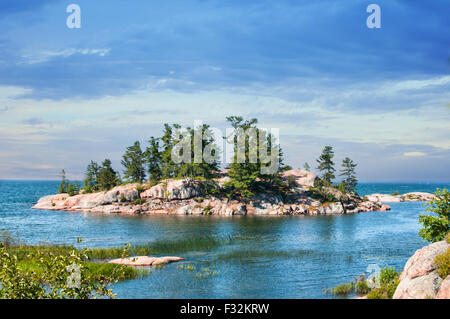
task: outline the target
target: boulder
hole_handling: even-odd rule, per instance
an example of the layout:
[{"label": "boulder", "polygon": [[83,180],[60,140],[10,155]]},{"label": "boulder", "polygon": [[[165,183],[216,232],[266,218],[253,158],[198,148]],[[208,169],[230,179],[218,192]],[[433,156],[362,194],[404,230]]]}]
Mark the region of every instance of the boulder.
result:
[{"label": "boulder", "polygon": [[107,263],[113,264],[117,264],[131,266],[153,266],[171,263],[172,262],[176,262],[180,261],[185,260],[184,258],[176,257],[157,257],[141,256],[138,256],[134,257],[122,258],[111,260]]},{"label": "boulder", "polygon": [[450,299],[450,274],[441,284],[439,291],[436,296],[437,299]]},{"label": "boulder", "polygon": [[294,170],[289,170],[282,173],[282,176],[285,181],[287,181],[289,176],[291,176],[297,187],[310,187],[314,186],[314,183],[317,178],[317,175],[309,171],[300,169],[292,169]]},{"label": "boulder", "polygon": [[[424,247],[416,251],[412,257],[408,260],[400,277],[400,282],[393,296],[394,299],[413,299],[436,298],[439,291],[442,285],[443,280],[436,271],[436,267],[434,260],[437,255],[445,253],[450,245],[445,241],[440,241]],[[445,286],[442,295],[445,294],[446,289]]]},{"label": "boulder", "polygon": [[390,203],[410,201],[429,201],[436,198],[435,195],[429,193],[421,192],[411,192],[401,195],[382,194],[376,193],[377,194],[366,195],[366,196],[369,201],[378,202]]},{"label": "boulder", "polygon": [[154,186],[140,194],[141,198],[155,198],[173,200],[181,200],[188,199],[199,196],[203,195],[203,186],[201,181],[186,179],[181,179],[177,180],[171,179],[164,182]]}]

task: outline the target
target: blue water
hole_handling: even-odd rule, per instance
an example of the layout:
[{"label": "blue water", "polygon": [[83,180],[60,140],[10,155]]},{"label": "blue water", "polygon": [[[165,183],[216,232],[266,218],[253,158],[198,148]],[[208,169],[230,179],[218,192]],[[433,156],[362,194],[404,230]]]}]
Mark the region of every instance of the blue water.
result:
[{"label": "blue water", "polygon": [[[183,263],[194,265],[195,271],[179,269],[179,263],[170,264],[142,278],[122,282],[111,286],[119,298],[332,298],[322,290],[350,280],[367,270],[368,265],[375,264],[381,267],[387,264],[401,270],[406,261],[415,251],[427,244],[417,234],[419,228],[418,215],[424,212],[423,202],[391,203],[392,210],[388,212],[374,212],[352,215],[299,217],[263,216],[259,217],[171,216],[124,216],[66,212],[30,210],[33,203],[42,196],[55,193],[59,182],[47,181],[0,181],[0,229],[6,229],[30,244],[42,242],[75,244],[77,237],[84,237],[82,245],[90,247],[104,247],[122,245],[126,243],[140,244],[159,239],[170,239],[205,235],[234,238],[234,242],[211,252],[191,252],[180,255],[188,259]],[[419,191],[432,192],[437,188],[449,188],[449,184],[361,184],[358,189],[361,195],[378,192],[383,193]],[[279,256],[232,259],[221,260],[218,256],[235,250],[275,251]],[[199,278],[207,267],[214,275]]]}]

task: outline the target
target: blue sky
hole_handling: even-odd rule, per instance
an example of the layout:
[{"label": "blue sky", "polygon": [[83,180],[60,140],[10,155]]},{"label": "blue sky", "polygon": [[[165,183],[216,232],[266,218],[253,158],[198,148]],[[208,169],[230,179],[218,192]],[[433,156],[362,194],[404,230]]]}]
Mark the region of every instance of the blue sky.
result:
[{"label": "blue sky", "polygon": [[[358,1],[352,0],[330,1],[234,1],[175,1],[113,0],[78,1],[2,0],[0,6],[0,178],[54,179],[63,167],[71,178],[81,178],[85,167],[91,159],[100,161],[107,156],[120,170],[120,158],[125,148],[138,139],[143,143],[151,136],[160,134],[164,122],[192,125],[195,119],[225,129],[225,117],[232,114],[258,118],[262,127],[280,128],[280,141],[289,164],[298,168],[308,161],[312,167],[324,145],[334,145],[337,164],[347,155],[359,163],[358,174],[361,181],[450,181],[450,73],[450,26],[447,1]],[[81,6],[82,29],[68,29],[66,7],[73,2]],[[381,29],[368,29],[366,8],[371,2],[381,6]]]}]

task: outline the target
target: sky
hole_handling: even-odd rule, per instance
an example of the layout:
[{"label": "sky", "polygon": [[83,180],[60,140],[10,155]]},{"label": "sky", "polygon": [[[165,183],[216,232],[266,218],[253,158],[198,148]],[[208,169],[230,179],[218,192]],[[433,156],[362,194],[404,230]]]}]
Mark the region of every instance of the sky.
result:
[{"label": "sky", "polygon": [[[356,162],[359,181],[369,182],[450,182],[450,26],[448,1],[378,0],[305,1],[301,0],[220,0],[143,1],[95,0],[48,1],[36,0],[1,0],[0,5],[0,179],[57,179],[61,169],[65,169],[70,179],[82,179],[89,160],[111,159],[115,168],[121,170],[120,161],[125,148],[138,140],[145,146],[150,136],[160,136],[164,123],[177,123],[191,127],[196,120],[224,130],[227,126],[225,116],[240,115],[246,118],[258,118],[261,127],[280,129],[280,142],[288,165],[301,168],[306,161],[313,169],[324,145],[334,146],[337,167],[347,155]],[[368,29],[366,7],[375,2],[381,9],[381,28]],[[66,7],[74,2],[81,7],[81,28],[68,28]]]}]

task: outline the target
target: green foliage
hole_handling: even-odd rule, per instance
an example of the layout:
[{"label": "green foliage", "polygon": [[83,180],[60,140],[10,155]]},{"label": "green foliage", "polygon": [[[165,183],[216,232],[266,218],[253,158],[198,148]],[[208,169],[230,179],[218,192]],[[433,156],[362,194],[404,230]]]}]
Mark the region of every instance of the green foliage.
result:
[{"label": "green foliage", "polygon": [[[223,246],[233,243],[233,239],[229,237],[225,238],[206,236],[190,236],[185,238],[159,240],[143,245],[130,246],[127,251],[131,255],[173,254],[194,251],[211,251]],[[117,258],[121,256],[123,248],[117,247],[112,247],[108,248],[101,248],[89,249],[88,254],[89,258],[96,258],[100,259],[111,258]]]},{"label": "green foliage", "polygon": [[438,216],[423,215],[419,215],[419,222],[423,224],[423,228],[419,231],[419,235],[425,240],[432,242],[440,241],[445,239],[446,235],[450,232],[450,194],[447,189],[442,190],[437,189],[435,193],[436,199],[431,200],[427,206],[426,211],[431,212]]},{"label": "green foliage", "polygon": [[145,159],[144,153],[141,149],[139,141],[136,141],[132,146],[128,147],[125,153],[121,162],[125,169],[124,172],[124,176],[129,182],[134,183],[142,183],[145,179],[146,174],[145,173],[145,167],[144,169]]},{"label": "green foliage", "polygon": [[445,253],[436,256],[434,260],[435,265],[437,270],[442,279],[448,278],[446,277],[450,275],[450,248],[448,248]]},{"label": "green foliage", "polygon": [[154,185],[158,183],[162,177],[163,173],[161,168],[162,164],[162,154],[160,150],[160,146],[159,145],[160,139],[158,138],[151,137],[149,141],[149,147],[146,148],[145,157],[146,155],[147,169],[150,183]]},{"label": "green foliage", "polygon": [[99,175],[100,167],[97,163],[91,160],[90,164],[87,166],[85,175],[84,186],[84,192],[87,193],[91,193],[99,190],[98,175]]},{"label": "green foliage", "polygon": [[66,193],[67,191],[67,186],[66,173],[64,169],[63,168],[60,175],[61,177],[61,181],[60,185],[58,189],[58,193]]},{"label": "green foliage", "polygon": [[400,273],[395,270],[397,269],[386,266],[381,269],[380,275],[377,279],[380,287],[375,288],[371,289],[367,296],[367,299],[392,299],[394,293],[400,281],[399,279]]},{"label": "green foliage", "polygon": [[356,188],[358,182],[356,178],[355,168],[357,165],[350,158],[346,157],[343,161],[340,176],[342,176],[344,179],[342,183],[344,187],[344,189],[343,193],[351,193],[355,192]]},{"label": "green foliage", "polygon": [[107,284],[118,281],[110,275],[98,275],[94,278],[83,260],[85,251],[81,253],[73,249],[70,254],[60,255],[54,255],[51,253],[44,254],[38,249],[30,260],[26,263],[18,259],[16,255],[12,254],[2,245],[0,245],[0,284],[0,299],[83,299],[101,297],[114,297],[111,290],[107,288]]},{"label": "green foliage", "polygon": [[134,202],[135,205],[141,205],[146,203],[146,199],[142,198],[138,198],[140,199],[136,199]]},{"label": "green foliage", "polygon": [[335,287],[328,290],[329,293],[333,295],[347,295],[352,292],[353,292],[355,288],[355,283],[353,282],[349,282],[351,283],[347,283],[341,284]]},{"label": "green foliage", "polygon": [[102,164],[99,170],[98,177],[98,189],[104,191],[109,190],[114,187],[118,185],[120,182],[117,172],[111,167],[111,162],[109,159],[105,159]]},{"label": "green foliage", "polygon": [[323,172],[321,178],[323,181],[330,185],[335,177],[334,172],[335,172],[334,163],[332,160],[334,156],[334,152],[332,147],[330,146],[325,146],[322,152],[322,153],[317,161],[318,165],[317,169],[321,172]]},{"label": "green foliage", "polygon": [[367,294],[370,290],[369,286],[366,280],[358,280],[356,284],[356,293],[359,295],[363,295]]},{"label": "green foliage", "polygon": [[[182,177],[191,177],[189,178],[202,177],[209,179],[215,177],[219,167],[219,162],[220,154],[214,138],[213,133],[209,125],[204,124],[199,127],[191,129],[189,126],[176,142],[177,146],[183,150],[183,152],[187,152],[187,161],[182,162],[177,169],[176,175]],[[189,137],[185,142],[181,137]],[[196,158],[196,153],[202,157]],[[178,154],[181,156],[185,154]]]},{"label": "green foliage", "polygon": [[306,162],[304,164],[304,170],[309,171],[311,171],[310,165]]},{"label": "green foliage", "polygon": [[399,194],[399,192],[398,191],[395,191],[390,195],[394,196],[398,196]]},{"label": "green foliage", "polygon": [[[283,164],[282,160],[283,156],[281,149],[275,142],[272,136],[266,132],[256,127],[257,119],[251,119],[246,121],[241,117],[232,116],[226,118],[235,130],[231,141],[234,146],[234,154],[232,163],[229,166],[229,172],[230,182],[224,183],[229,197],[239,196],[244,198],[248,198],[253,196],[259,192],[270,190],[277,192],[281,189],[283,184],[280,173],[283,169]],[[271,173],[268,169],[271,163],[266,163],[260,156],[267,151],[267,162],[272,162],[278,157],[277,169]],[[272,154],[276,149],[279,154]]]},{"label": "green foliage", "polygon": [[329,192],[327,188],[322,186],[318,186],[314,187],[310,187],[309,190],[309,195],[313,198],[318,200],[322,202],[334,202],[338,201],[338,200],[333,194]]}]

